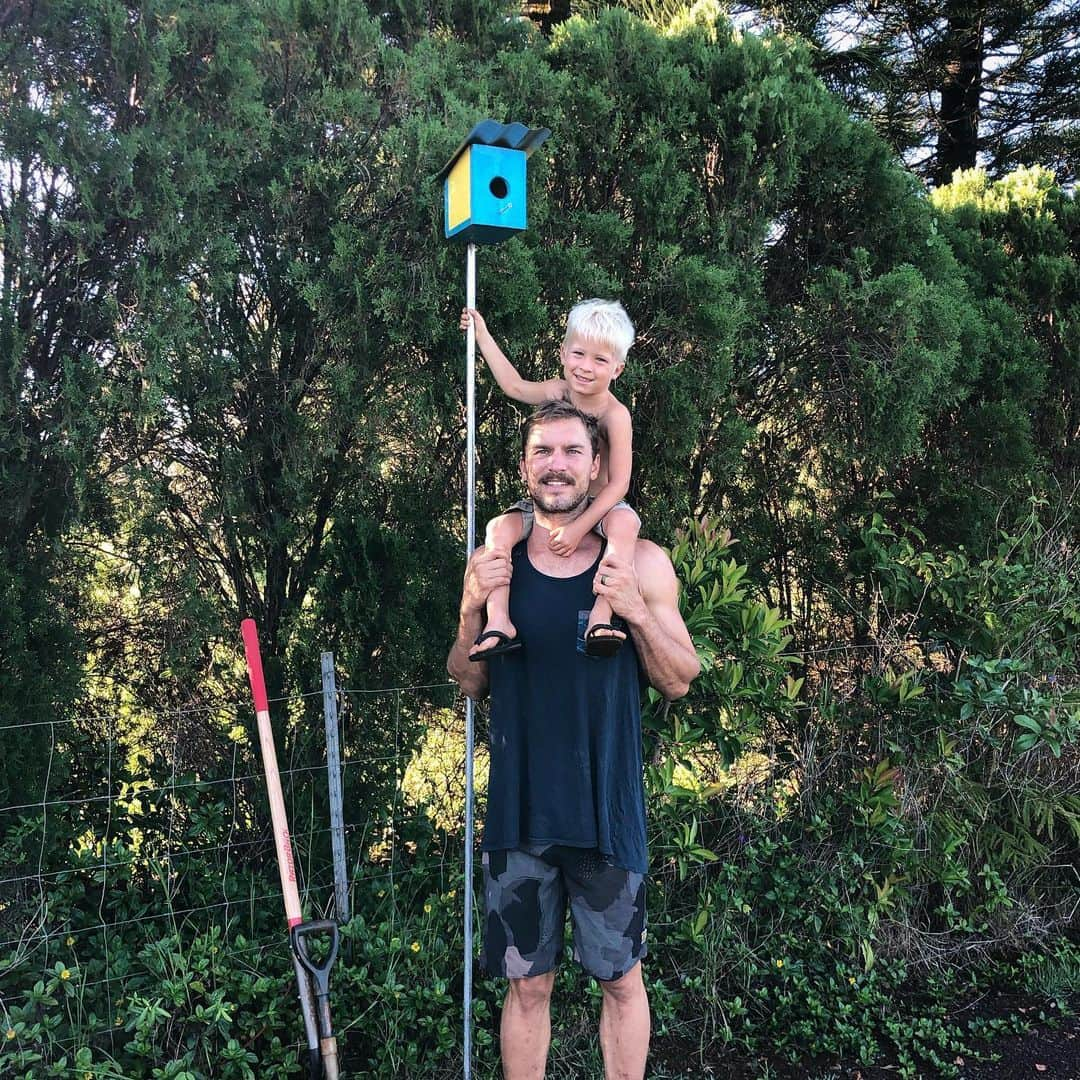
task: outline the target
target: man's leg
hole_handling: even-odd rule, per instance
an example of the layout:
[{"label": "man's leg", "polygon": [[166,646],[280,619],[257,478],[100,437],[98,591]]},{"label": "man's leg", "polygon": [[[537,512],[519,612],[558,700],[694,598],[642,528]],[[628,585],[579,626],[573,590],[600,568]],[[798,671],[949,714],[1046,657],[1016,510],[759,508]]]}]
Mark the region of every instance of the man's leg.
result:
[{"label": "man's leg", "polygon": [[643,874],[616,867],[610,857],[594,849],[559,849],[574,925],[575,955],[585,970],[599,981],[603,994],[600,1033],[606,1080],[643,1080],[649,1042],[650,1020],[648,1001],[642,977],[640,961],[646,954],[646,886]]},{"label": "man's leg", "polygon": [[644,1080],[650,1033],[650,1011],[639,962],[621,978],[608,982],[601,982],[603,997],[600,1022],[600,1040],[605,1069],[605,1080]]},{"label": "man's leg", "polygon": [[540,1080],[544,1077],[550,1040],[550,999],[555,977],[554,971],[526,978],[511,979],[503,1006],[500,1029],[501,1055],[505,1080]]},{"label": "man's leg", "polygon": [[557,965],[563,946],[566,899],[559,869],[542,857],[543,847],[484,852],[483,861],[487,912],[484,937],[484,969],[491,975],[510,979],[501,1020],[501,1053],[506,1080],[530,1080],[544,1075],[550,1037],[549,1003]]}]

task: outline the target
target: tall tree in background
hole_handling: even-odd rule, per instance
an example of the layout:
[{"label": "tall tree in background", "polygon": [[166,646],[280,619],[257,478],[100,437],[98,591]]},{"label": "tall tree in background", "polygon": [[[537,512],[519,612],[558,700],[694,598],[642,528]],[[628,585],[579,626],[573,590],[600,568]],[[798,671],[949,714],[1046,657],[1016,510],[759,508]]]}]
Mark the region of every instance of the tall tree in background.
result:
[{"label": "tall tree in background", "polygon": [[[429,609],[450,600],[451,587],[442,572],[448,514],[441,512],[461,455],[459,402],[447,357],[459,353],[460,338],[444,306],[452,253],[438,240],[435,173],[477,111],[449,121],[424,116],[427,95],[478,75],[452,37],[441,52],[422,45],[414,69],[363,5],[268,0],[249,10],[254,23],[241,33],[232,19],[208,29],[204,48],[248,74],[225,115],[207,98],[201,113],[213,145],[237,164],[214,190],[214,205],[225,208],[218,230],[179,270],[186,298],[152,385],[161,405],[146,449],[125,473],[132,528],[127,540],[148,619],[134,629],[145,659],[137,693],[167,709],[169,693],[198,691],[214,701],[231,675],[237,618],[252,615],[260,625],[271,693],[320,648],[332,647],[357,680],[376,670],[388,681],[431,672],[445,636]],[[422,11],[394,28],[402,45],[424,35]],[[162,640],[172,681],[155,680],[155,649]],[[172,77],[186,85],[192,73],[181,68]]]},{"label": "tall tree in background", "polygon": [[[81,643],[75,625],[86,595],[90,529],[111,533],[117,525],[107,479],[118,463],[133,456],[141,440],[146,368],[154,362],[153,342],[168,324],[176,271],[207,217],[198,195],[222,163],[198,155],[201,132],[191,124],[190,97],[160,91],[172,65],[196,50],[173,13],[106,0],[6,4],[0,15],[0,392],[0,723],[29,723],[18,754],[0,759],[0,801],[35,787],[51,730],[45,722],[74,712],[82,681],[82,649],[98,647],[93,628]],[[210,88],[198,78],[187,88],[197,96]],[[229,83],[214,87],[227,110]]]},{"label": "tall tree in background", "polygon": [[[329,646],[356,686],[429,679],[441,669],[461,558],[464,490],[460,340],[461,252],[440,239],[441,193],[433,178],[465,130],[484,114],[547,122],[559,135],[530,164],[531,231],[483,254],[480,305],[522,372],[539,379],[555,373],[564,312],[583,295],[621,296],[640,332],[619,392],[635,413],[635,493],[651,536],[666,543],[687,513],[718,512],[740,537],[740,555],[796,621],[800,645],[850,631],[866,603],[864,584],[848,577],[849,524],[891,490],[932,537],[958,462],[978,512],[947,515],[961,543],[984,535],[988,508],[1038,464],[1050,437],[1032,433],[1028,404],[1045,383],[1044,342],[1053,345],[1074,293],[1055,290],[1025,334],[1023,288],[993,289],[963,265],[983,250],[966,231],[955,252],[921,190],[868,125],[853,123],[813,73],[813,53],[799,41],[741,35],[707,3],[658,30],[620,10],[564,25],[550,43],[524,22],[487,17],[454,32],[426,35],[421,11],[390,40],[365,8],[313,0],[133,11],[103,0],[97,23],[69,19],[110,55],[154,57],[106,65],[111,105],[85,108],[86,183],[57,189],[121,208],[97,262],[78,253],[52,275],[94,269],[107,302],[87,313],[91,362],[56,369],[84,371],[94,404],[92,436],[70,476],[98,493],[97,529],[58,538],[98,543],[93,612],[83,621],[95,674],[113,680],[115,700],[152,716],[191,702],[214,704],[235,692],[235,625],[242,614],[260,620],[271,678],[287,686]],[[516,408],[480,373],[479,513],[495,513],[517,494]],[[43,27],[31,67],[84,71],[96,53],[67,58],[68,23]],[[1063,408],[1045,418],[1045,432],[1069,431],[1068,382],[1061,380]],[[41,445],[75,446],[59,412]],[[25,376],[9,407],[22,408],[39,385]],[[1050,274],[1071,266],[1067,231]],[[73,75],[72,101],[98,83]],[[1058,363],[1067,370],[1071,346],[1064,335]]]},{"label": "tall tree in background", "polygon": [[786,32],[799,33],[813,45],[817,70],[828,86],[843,98],[856,115],[867,117],[915,170],[938,186],[949,182],[955,169],[983,165],[995,178],[1022,164],[1051,167],[1060,183],[1075,181],[1080,152],[1080,6],[1060,0],[1045,2],[998,0],[948,0],[945,4],[916,0],[857,0],[853,3],[777,1],[758,5],[735,4],[733,8]]}]

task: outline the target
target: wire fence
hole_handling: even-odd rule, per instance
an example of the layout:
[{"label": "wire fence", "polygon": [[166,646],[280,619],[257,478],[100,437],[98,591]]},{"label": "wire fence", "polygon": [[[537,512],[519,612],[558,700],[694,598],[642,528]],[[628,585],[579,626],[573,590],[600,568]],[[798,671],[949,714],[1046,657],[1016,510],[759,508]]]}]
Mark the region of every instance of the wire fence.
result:
[{"label": "wire fence", "polygon": [[[149,725],[148,716],[130,708],[2,728],[10,753],[27,729],[46,733],[46,764],[32,791],[0,807],[0,1036],[16,1030],[12,1013],[36,984],[58,970],[77,972],[80,993],[95,1004],[78,1038],[108,1041],[152,993],[173,994],[169,956],[212,954],[212,971],[241,964],[256,972],[287,968],[288,948],[264,780],[250,698],[174,708]],[[342,917],[342,876],[350,912],[367,919],[417,881],[449,891],[462,875],[461,825],[464,811],[464,718],[456,687],[449,682],[374,688],[332,688],[340,740],[341,819],[332,820],[323,708],[326,686],[270,699],[302,903],[306,918]],[[841,644],[795,650],[805,664],[831,665],[840,653],[851,659],[873,649],[876,662],[916,648],[928,655],[952,649],[948,642],[903,640],[883,645]],[[482,811],[485,741],[478,731],[478,801]],[[334,836],[344,842],[345,866],[333,860]]]},{"label": "wire fence", "polygon": [[[124,870],[166,880],[191,860],[220,857],[223,892],[229,874],[263,856],[271,844],[263,804],[263,772],[248,728],[239,723],[254,713],[249,700],[176,708],[167,715],[168,739],[158,731],[148,738],[158,745],[151,762],[140,760],[140,734],[120,727],[132,711],[78,715],[0,728],[4,734],[42,726],[50,729],[49,759],[38,798],[0,806],[0,838],[22,825],[17,857],[0,850],[0,950],[69,936],[70,925],[50,925],[47,886],[83,879],[96,883],[105,898],[115,875]],[[376,831],[399,832],[401,806],[414,814],[421,801],[443,823],[461,807],[462,785],[452,781],[461,772],[428,767],[415,778],[424,791],[401,791],[420,733],[457,735],[463,726],[453,683],[429,683],[378,688],[336,688],[344,750],[340,765],[343,784],[364,816],[345,821],[341,829],[358,843]],[[296,724],[284,726],[287,763],[280,771],[309,902],[326,885],[330,868],[323,856],[332,829],[326,817],[326,745],[309,733],[322,730],[317,724],[301,739]],[[94,728],[97,775],[83,761],[76,770],[68,760],[81,744],[64,736],[75,728]],[[310,714],[322,688],[271,699],[272,712]],[[843,645],[798,650],[804,660],[881,646]],[[102,931],[128,921],[104,918],[76,932]],[[34,917],[18,921],[28,902],[28,888],[38,899]],[[230,906],[228,901],[184,908],[183,915]],[[352,852],[354,876],[374,849]],[[905,642],[903,648],[945,649],[944,642]],[[37,857],[28,866],[35,833]]]},{"label": "wire fence", "polygon": [[[171,910],[174,916],[230,908],[229,875],[242,879],[242,869],[263,863],[272,845],[264,806],[263,773],[249,723],[254,711],[248,699],[173,709],[152,734],[123,728],[132,711],[69,716],[0,728],[10,741],[13,732],[49,728],[48,760],[38,797],[0,806],[0,837],[10,841],[0,851],[0,950],[46,945],[58,937],[104,931],[130,922],[169,917],[169,913],[109,919],[109,894],[122,872],[143,883],[156,878],[166,901],[173,902],[184,890],[170,883],[194,860],[219,862],[223,900]],[[464,728],[454,686],[449,682],[379,688],[335,688],[343,746],[340,770],[348,805],[362,813],[347,815],[341,829],[357,850],[350,851],[350,881],[362,879],[362,868],[389,856],[392,846],[383,852],[375,833],[397,836],[404,823],[400,813],[433,817],[446,827],[463,806],[462,762],[428,762],[408,776],[421,737],[437,738],[442,756],[456,752],[454,740]],[[330,882],[327,760],[321,725],[287,722],[293,711],[310,720],[323,688],[270,699],[273,715],[284,716],[285,765],[280,769],[306,902],[325,915],[329,905],[319,898]],[[101,918],[73,929],[70,918],[52,922],[49,888],[79,880],[99,887]],[[845,644],[797,650],[804,662],[882,646]],[[947,642],[907,640],[901,648],[948,649]],[[75,729],[94,729],[92,740],[74,736]],[[73,761],[90,742],[89,758]],[[143,742],[156,745],[148,761]]]},{"label": "wire fence", "polygon": [[[177,708],[148,728],[132,710],[77,715],[2,728],[10,748],[25,728],[45,728],[47,760],[35,790],[0,808],[0,1015],[12,1039],[12,1009],[36,983],[55,971],[78,971],[79,991],[103,1006],[82,1038],[105,1036],[123,1024],[163,949],[185,951],[213,939],[215,962],[261,965],[267,957],[287,955],[283,897],[275,867],[273,838],[250,698]],[[322,713],[326,687],[270,699],[304,916],[342,918],[342,895],[348,907],[381,887],[389,895],[408,870],[421,835],[428,855],[441,828],[449,846],[463,806],[463,718],[453,683],[333,689],[340,753],[338,825],[332,821],[327,749]],[[460,861],[460,852],[444,850],[446,880]],[[342,841],[335,866],[334,837]]]}]

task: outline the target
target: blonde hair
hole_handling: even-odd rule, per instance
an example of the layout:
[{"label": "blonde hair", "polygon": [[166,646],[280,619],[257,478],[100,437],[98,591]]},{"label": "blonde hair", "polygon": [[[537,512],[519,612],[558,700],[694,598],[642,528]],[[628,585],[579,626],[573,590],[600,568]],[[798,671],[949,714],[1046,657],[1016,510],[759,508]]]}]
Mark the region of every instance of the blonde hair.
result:
[{"label": "blonde hair", "polygon": [[571,310],[567,318],[566,330],[563,341],[564,346],[573,336],[611,346],[618,362],[625,362],[626,356],[635,339],[634,327],[626,311],[619,302],[599,299],[590,299],[578,303]]}]

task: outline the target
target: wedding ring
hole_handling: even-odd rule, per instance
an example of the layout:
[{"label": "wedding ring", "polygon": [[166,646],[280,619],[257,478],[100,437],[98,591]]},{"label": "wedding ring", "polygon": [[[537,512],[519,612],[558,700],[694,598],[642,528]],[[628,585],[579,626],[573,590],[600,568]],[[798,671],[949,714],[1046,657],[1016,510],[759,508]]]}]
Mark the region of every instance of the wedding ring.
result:
[{"label": "wedding ring", "polygon": [[601,575],[600,579],[600,583],[603,587],[607,585],[607,580],[605,575]]}]

